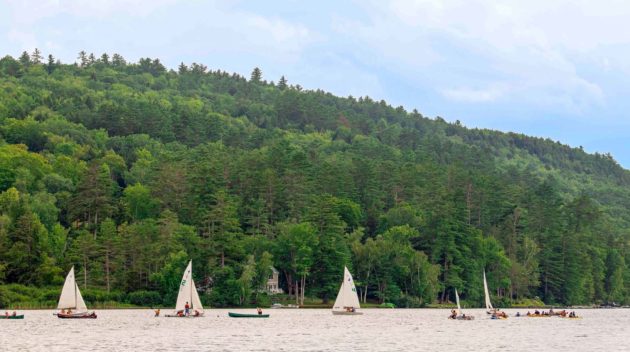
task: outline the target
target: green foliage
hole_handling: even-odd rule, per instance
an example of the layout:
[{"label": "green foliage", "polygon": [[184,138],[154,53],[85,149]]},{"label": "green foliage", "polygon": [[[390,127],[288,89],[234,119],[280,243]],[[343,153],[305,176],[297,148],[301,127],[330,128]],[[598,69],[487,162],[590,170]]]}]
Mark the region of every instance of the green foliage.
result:
[{"label": "green foliage", "polygon": [[203,301],[218,306],[269,304],[270,298],[264,291],[273,266],[280,271],[280,286],[295,303],[303,304],[308,296],[330,301],[337,293],[345,265],[352,269],[362,301],[392,302],[403,308],[449,301],[456,287],[465,301],[479,305],[483,302],[481,275],[485,269],[493,301],[507,305],[540,300],[550,304],[626,303],[630,301],[630,232],[630,175],[607,154],[591,154],[552,141],[509,133],[466,128],[366,97],[339,98],[320,90],[305,90],[281,77],[277,85],[264,80],[259,67],[248,77],[211,70],[199,63],[181,64],[177,72],[166,69],[158,59],[143,58],[132,64],[119,55],[79,53],[78,64],[62,64],[38,51],[0,59],[0,283],[0,304],[35,302],[54,305],[56,290],[68,269],[74,264],[79,282],[94,302],[116,301],[142,305],[173,305],[183,269],[192,258],[195,278]]}]

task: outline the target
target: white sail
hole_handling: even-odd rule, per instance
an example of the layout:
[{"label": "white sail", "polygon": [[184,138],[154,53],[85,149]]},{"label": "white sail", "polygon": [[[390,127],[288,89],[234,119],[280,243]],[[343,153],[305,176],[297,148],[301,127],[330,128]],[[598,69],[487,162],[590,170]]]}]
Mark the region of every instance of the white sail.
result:
[{"label": "white sail", "polygon": [[488,289],[485,271],[484,269],[483,276],[484,292],[485,296],[485,300],[486,310],[491,311],[489,310],[494,310],[490,300],[489,290]]},{"label": "white sail", "polygon": [[455,289],[455,293],[457,306],[457,314],[460,315],[462,314],[460,303],[460,302],[458,294],[457,289]]},{"label": "white sail", "polygon": [[87,311],[86,305],[83,299],[78,286],[76,282],[74,267],[72,267],[67,276],[59,299],[58,305],[58,309],[72,309],[76,312],[80,312]]},{"label": "white sail", "polygon": [[87,307],[84,301],[79,288],[75,281],[76,295],[76,312],[83,312],[87,311]]},{"label": "white sail", "polygon": [[184,311],[186,303],[191,303],[192,299],[192,261],[190,261],[187,267],[184,272],[180,285],[176,305],[176,311]]},{"label": "white sail", "polygon": [[344,278],[333,307],[333,311],[343,311],[350,307],[356,309],[360,308],[360,305],[354,282],[352,276],[347,268],[348,267],[344,267]]},{"label": "white sail", "polygon": [[66,277],[64,285],[62,289],[58,304],[58,309],[66,309],[70,308],[75,309],[76,307],[76,286],[74,272],[74,267],[72,267]]},{"label": "white sail", "polygon": [[199,297],[194,280],[191,280],[192,284],[192,301],[193,315],[195,311],[197,311],[201,314],[203,314],[204,310]]}]

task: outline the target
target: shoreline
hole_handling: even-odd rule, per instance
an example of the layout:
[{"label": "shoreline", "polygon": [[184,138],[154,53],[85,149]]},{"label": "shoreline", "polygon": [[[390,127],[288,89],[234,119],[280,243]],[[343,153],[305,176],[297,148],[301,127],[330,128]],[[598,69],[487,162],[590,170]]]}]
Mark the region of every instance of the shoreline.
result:
[{"label": "shoreline", "polygon": [[[565,307],[559,306],[540,306],[536,307],[515,307],[497,308],[503,310],[549,309],[552,308],[555,310],[581,310],[630,309],[630,306],[612,307],[603,307],[569,306]],[[90,308],[89,311],[104,310],[153,310],[158,309],[163,310],[176,309],[173,307],[107,307],[105,308]],[[394,309],[399,310],[449,310],[456,307],[443,307],[401,308],[367,307],[360,309],[362,310],[390,310]],[[56,308],[0,308],[0,311],[54,311],[59,310]],[[331,307],[314,307],[304,306],[306,307],[292,308],[280,308],[262,307],[266,310],[274,310],[279,309],[284,310],[317,309],[328,310],[333,308]],[[204,309],[228,310],[226,309],[241,310],[255,309],[258,307],[212,307]],[[464,307],[468,310],[485,310],[484,306],[475,308]]]}]

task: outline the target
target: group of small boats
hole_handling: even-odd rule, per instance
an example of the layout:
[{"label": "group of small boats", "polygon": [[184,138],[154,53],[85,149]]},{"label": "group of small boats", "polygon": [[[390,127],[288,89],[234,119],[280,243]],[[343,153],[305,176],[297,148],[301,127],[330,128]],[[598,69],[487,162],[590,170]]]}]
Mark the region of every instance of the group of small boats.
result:
[{"label": "group of small boats", "polygon": [[[61,311],[54,314],[61,319],[97,319],[95,311],[90,312],[87,308],[75,278],[74,267],[72,267],[66,277],[59,300],[57,309]],[[192,261],[190,261],[184,272],[179,288],[179,290],[174,313],[163,315],[167,317],[192,318],[204,316],[204,310],[192,276]],[[352,276],[347,267],[344,267],[344,276],[332,310],[333,315],[362,315],[363,313],[359,311],[360,305],[356,288]],[[483,278],[486,312],[493,319],[507,319],[507,314],[493,307],[491,302],[484,270]],[[576,319],[580,318],[574,312],[558,311],[540,312],[536,310],[533,314],[528,312],[526,317],[547,317],[556,316]],[[453,309],[449,318],[456,320],[474,320],[474,316],[467,315],[462,311],[457,290],[455,288],[455,294],[457,309]],[[263,314],[259,307],[256,314],[251,314],[228,312],[228,316],[232,318],[268,318],[270,314]],[[7,311],[4,315],[0,315],[0,319],[23,319],[24,315],[17,315],[15,311],[11,316]],[[156,318],[161,314],[159,308],[155,313]],[[285,308],[284,306],[275,304],[274,308]],[[297,306],[290,306],[290,308],[297,308]]]},{"label": "group of small boats", "polygon": [[[490,297],[486,277],[485,270],[483,273],[483,281],[486,311],[491,319],[500,320],[508,319],[508,315],[505,312],[493,307]],[[568,312],[565,310],[554,312],[552,308],[547,312],[540,312],[537,310],[532,313],[528,312],[525,316],[517,313],[516,317],[550,317],[554,316],[564,318],[577,319],[581,319],[581,317],[577,316],[575,312]],[[459,300],[457,289],[455,289],[455,293],[457,308],[452,310],[449,319],[460,320],[474,320],[474,316],[467,315],[462,312]]]}]

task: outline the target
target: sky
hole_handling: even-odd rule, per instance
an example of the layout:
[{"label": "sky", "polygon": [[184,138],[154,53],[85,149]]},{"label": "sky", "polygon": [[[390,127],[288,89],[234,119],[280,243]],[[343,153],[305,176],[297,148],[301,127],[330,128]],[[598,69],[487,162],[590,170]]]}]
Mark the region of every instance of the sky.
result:
[{"label": "sky", "polygon": [[0,56],[9,55],[16,57],[24,50],[31,52],[36,48],[65,62],[75,62],[79,51],[122,54],[129,62],[144,57],[158,58],[168,67],[175,68],[180,63],[202,62],[211,69],[220,69],[248,76],[255,66],[262,69],[264,79],[277,81],[281,75],[307,89],[322,89],[341,96],[366,96],[411,110],[415,108],[427,117],[440,116],[448,121],[459,121],[467,127],[510,131],[552,139],[591,152],[610,153],[624,168],[630,168],[630,94],[630,2],[615,0],[549,0],[511,1],[460,0],[264,1],[128,0],[0,0]]}]

